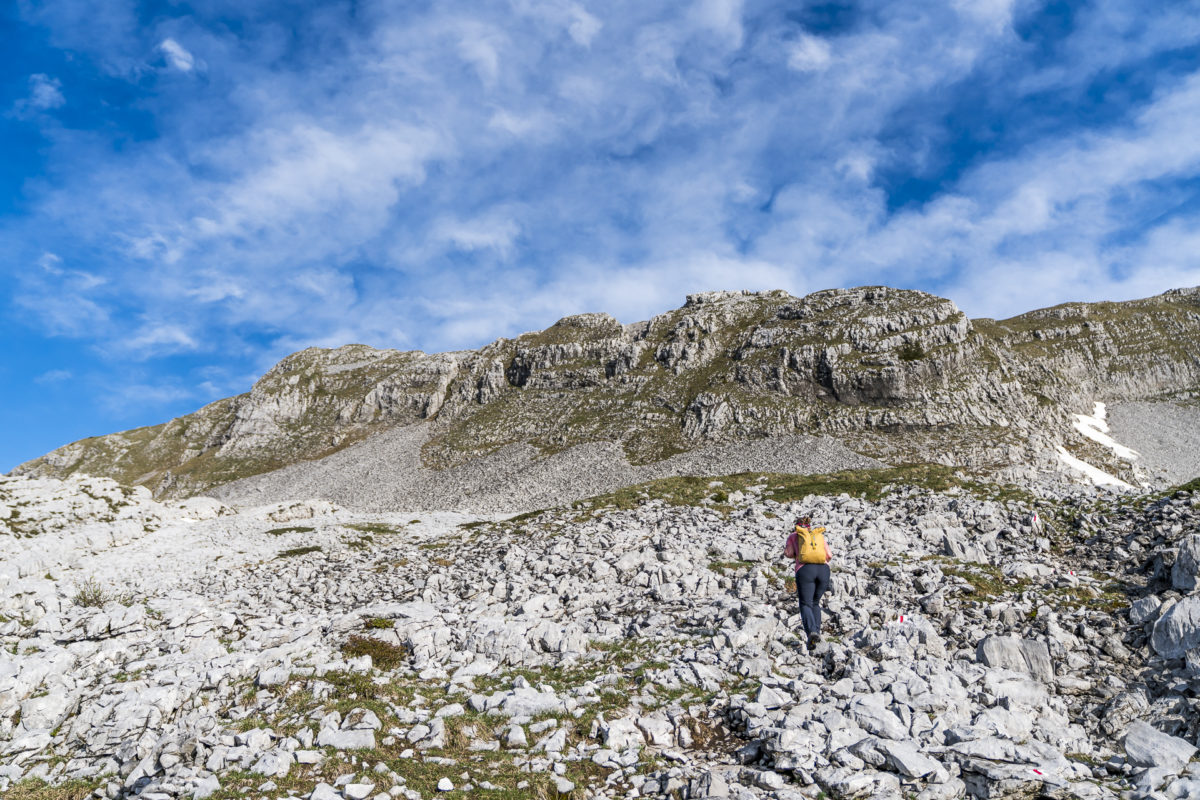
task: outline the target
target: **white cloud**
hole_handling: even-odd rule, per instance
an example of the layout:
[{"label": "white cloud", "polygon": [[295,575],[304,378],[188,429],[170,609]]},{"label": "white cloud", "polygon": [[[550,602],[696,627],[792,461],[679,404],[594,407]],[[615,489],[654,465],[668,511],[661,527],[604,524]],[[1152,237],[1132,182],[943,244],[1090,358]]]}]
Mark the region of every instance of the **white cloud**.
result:
[{"label": "white cloud", "polygon": [[729,45],[734,48],[740,47],[743,40],[743,26],[742,22],[743,0],[697,0],[692,8],[692,14],[698,25],[711,30],[726,38]]},{"label": "white cloud", "polygon": [[61,285],[73,291],[87,291],[103,285],[108,282],[107,278],[81,270],[68,269],[63,267],[63,259],[55,253],[45,252],[37,260],[37,265],[43,273],[58,279]]},{"label": "white cloud", "polygon": [[864,183],[869,182],[874,174],[875,160],[870,156],[859,152],[844,156],[836,162],[835,167],[844,175]]},{"label": "white cloud", "polygon": [[504,259],[510,258],[514,244],[521,231],[520,225],[516,221],[501,214],[494,214],[467,220],[461,220],[453,218],[444,218],[435,223],[431,232],[431,238],[435,241],[445,242],[462,251],[492,250]]},{"label": "white cloud", "polygon": [[16,304],[34,317],[46,335],[103,338],[109,331],[109,311],[95,300],[70,291],[59,291],[48,285],[34,285],[23,288],[15,298]]},{"label": "white cloud", "polygon": [[573,42],[582,47],[589,47],[597,33],[602,29],[603,23],[579,3],[568,0],[511,0],[513,8],[517,13],[526,15],[545,21],[550,25],[566,30]]},{"label": "white cloud", "polygon": [[53,275],[60,275],[63,271],[61,267],[62,259],[58,254],[46,251],[42,253],[37,260],[38,267],[43,271]]},{"label": "white cloud", "polygon": [[555,117],[547,113],[539,111],[533,111],[523,114],[515,113],[502,109],[495,112],[487,122],[488,128],[510,134],[518,138],[544,140],[554,135],[557,125]]},{"label": "white cloud", "polygon": [[196,66],[196,60],[192,53],[185,48],[173,38],[168,37],[160,43],[159,48],[163,53],[170,65],[183,72],[191,72]]},{"label": "white cloud", "polygon": [[29,93],[27,97],[17,100],[12,107],[12,114],[18,118],[31,118],[43,112],[62,107],[66,102],[61,90],[62,86],[61,81],[41,73],[31,75],[28,81]]},{"label": "white cloud", "polygon": [[581,5],[571,4],[570,9],[570,22],[568,26],[568,31],[572,39],[581,46],[588,47],[596,35],[603,26],[599,19],[586,11]]},{"label": "white cloud", "polygon": [[[291,129],[265,131],[225,153],[214,153],[215,162],[229,162],[245,170],[239,177],[220,186],[208,197],[200,199],[207,209],[195,216],[183,235],[157,231],[150,239],[163,242],[166,252],[185,251],[211,239],[226,244],[239,237],[260,236],[283,247],[294,248],[306,258],[317,258],[382,229],[403,185],[419,184],[425,177],[424,163],[444,148],[432,132],[401,125],[385,127],[368,125],[354,131],[338,132],[303,123]],[[330,219],[337,219],[336,228],[329,230]]]},{"label": "white cloud", "polygon": [[792,43],[788,50],[788,65],[791,69],[801,72],[822,72],[828,68],[832,60],[832,51],[828,42],[816,36],[804,34],[796,41]]},{"label": "white cloud", "polygon": [[960,14],[979,21],[994,30],[1004,29],[1011,24],[1014,10],[1018,0],[953,0],[953,6]]},{"label": "white cloud", "polygon": [[500,58],[498,50],[501,39],[497,32],[478,24],[467,24],[462,27],[458,44],[458,52],[462,59],[474,67],[481,82],[489,88],[496,83],[500,72]]},{"label": "white cloud", "polygon": [[45,372],[35,377],[34,382],[40,384],[49,384],[60,383],[73,377],[73,372],[63,369],[54,369]]},{"label": "white cloud", "polygon": [[65,99],[61,91],[61,81],[43,74],[34,74],[29,78],[30,94],[28,101],[30,107],[37,110],[44,110],[61,107],[65,104]]},{"label": "white cloud", "polygon": [[187,295],[198,302],[203,303],[213,303],[225,300],[243,298],[247,293],[244,287],[239,283],[214,274],[206,277],[201,285],[187,290]]},{"label": "white cloud", "polygon": [[115,381],[106,385],[101,398],[103,405],[111,413],[119,416],[128,415],[131,411],[140,412],[148,408],[155,409],[183,401],[195,399],[196,395],[192,389],[169,383],[126,383],[122,381]]},{"label": "white cloud", "polygon": [[143,358],[181,352],[193,351],[199,349],[199,343],[179,324],[167,322],[148,322],[142,324],[131,337],[117,343],[118,348]]},{"label": "white cloud", "polygon": [[17,307],[36,321],[46,336],[60,336],[103,337],[110,329],[110,312],[97,290],[109,282],[107,278],[84,271],[67,268],[59,254],[44,251],[34,262],[35,267],[19,273],[13,299]]}]

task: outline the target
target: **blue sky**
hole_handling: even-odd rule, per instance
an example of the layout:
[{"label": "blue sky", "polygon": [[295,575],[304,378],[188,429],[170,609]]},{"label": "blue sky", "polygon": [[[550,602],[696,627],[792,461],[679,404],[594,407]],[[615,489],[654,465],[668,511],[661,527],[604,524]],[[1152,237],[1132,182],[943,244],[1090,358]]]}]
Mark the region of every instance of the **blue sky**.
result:
[{"label": "blue sky", "polygon": [[971,316],[1004,316],[1069,300],[1124,299],[1200,282],[1200,10],[1197,3],[1032,2],[995,0],[829,2],[510,0],[506,2],[173,2],[17,0],[0,7],[0,309],[0,470],[77,438],[162,421],[242,390],[281,356],[306,346],[349,343],[432,351],[463,348],[548,325],[568,313],[604,310],[629,323],[679,305],[692,290],[782,288],[797,294],[830,287],[883,283],[951,296]]}]

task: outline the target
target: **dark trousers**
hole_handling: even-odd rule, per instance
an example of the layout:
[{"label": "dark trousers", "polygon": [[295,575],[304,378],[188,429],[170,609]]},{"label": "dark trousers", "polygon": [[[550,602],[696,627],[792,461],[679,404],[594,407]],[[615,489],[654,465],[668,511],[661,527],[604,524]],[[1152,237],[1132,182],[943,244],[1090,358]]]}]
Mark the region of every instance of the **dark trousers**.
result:
[{"label": "dark trousers", "polygon": [[828,564],[804,564],[795,573],[797,590],[802,620],[806,635],[810,636],[821,631],[821,615],[820,598],[829,589],[831,581],[830,568]]}]

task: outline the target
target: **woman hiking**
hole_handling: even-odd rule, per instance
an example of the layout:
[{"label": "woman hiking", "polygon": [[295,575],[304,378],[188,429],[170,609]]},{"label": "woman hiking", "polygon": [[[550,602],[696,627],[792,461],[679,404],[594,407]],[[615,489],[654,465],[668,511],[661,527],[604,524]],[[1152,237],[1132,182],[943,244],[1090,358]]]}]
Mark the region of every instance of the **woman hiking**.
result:
[{"label": "woman hiking", "polygon": [[808,649],[813,649],[821,640],[821,618],[820,597],[830,588],[831,576],[829,562],[832,556],[823,535],[825,527],[813,528],[810,516],[801,516],[794,521],[795,530],[788,536],[785,546],[785,556],[794,560],[795,579],[802,621],[807,638]]}]

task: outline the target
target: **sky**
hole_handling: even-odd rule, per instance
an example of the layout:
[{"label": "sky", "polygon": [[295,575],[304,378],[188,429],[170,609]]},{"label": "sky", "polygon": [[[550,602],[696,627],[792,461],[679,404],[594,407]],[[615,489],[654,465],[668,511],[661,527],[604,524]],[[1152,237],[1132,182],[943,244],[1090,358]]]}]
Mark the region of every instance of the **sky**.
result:
[{"label": "sky", "polygon": [[627,324],[679,306],[693,291],[784,289],[797,295],[832,287],[883,284],[949,296],[971,316],[1003,317],[1071,300],[1130,299],[1200,282],[1200,4],[999,0],[794,2],[759,0],[498,0],[494,2],[319,2],[11,0],[0,4],[0,441],[0,470],[79,438],[161,422],[249,388],[275,361],[300,348],[351,343],[430,352],[477,347],[585,311],[606,311]]}]

